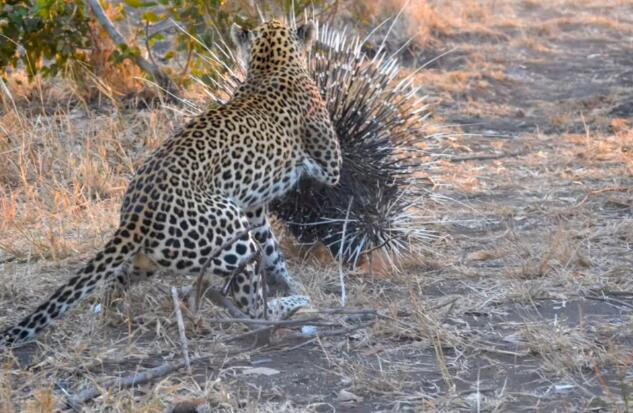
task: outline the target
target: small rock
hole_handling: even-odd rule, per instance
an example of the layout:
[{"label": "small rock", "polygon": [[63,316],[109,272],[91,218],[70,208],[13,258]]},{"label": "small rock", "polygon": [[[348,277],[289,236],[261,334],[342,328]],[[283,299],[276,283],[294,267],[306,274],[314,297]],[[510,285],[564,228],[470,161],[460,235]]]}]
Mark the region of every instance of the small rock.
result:
[{"label": "small rock", "polygon": [[356,395],[344,389],[341,389],[338,394],[336,399],[338,402],[349,403],[355,403],[359,402],[363,400],[362,397]]},{"label": "small rock", "polygon": [[257,375],[261,375],[270,376],[275,375],[280,373],[278,370],[266,367],[255,367],[253,368],[244,369],[242,374],[250,375],[254,374]]}]

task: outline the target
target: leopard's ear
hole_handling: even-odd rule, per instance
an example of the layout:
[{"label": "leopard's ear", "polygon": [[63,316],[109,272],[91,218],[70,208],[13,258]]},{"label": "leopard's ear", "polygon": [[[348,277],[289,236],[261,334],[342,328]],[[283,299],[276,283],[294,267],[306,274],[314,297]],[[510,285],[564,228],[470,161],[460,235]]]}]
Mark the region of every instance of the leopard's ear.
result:
[{"label": "leopard's ear", "polygon": [[240,49],[247,48],[250,40],[250,33],[248,30],[241,27],[235,23],[233,23],[230,29],[231,38],[234,44]]},{"label": "leopard's ear", "polygon": [[296,32],[298,37],[303,44],[306,49],[310,49],[314,40],[315,35],[316,31],[316,27],[312,21],[310,21],[296,28]]}]

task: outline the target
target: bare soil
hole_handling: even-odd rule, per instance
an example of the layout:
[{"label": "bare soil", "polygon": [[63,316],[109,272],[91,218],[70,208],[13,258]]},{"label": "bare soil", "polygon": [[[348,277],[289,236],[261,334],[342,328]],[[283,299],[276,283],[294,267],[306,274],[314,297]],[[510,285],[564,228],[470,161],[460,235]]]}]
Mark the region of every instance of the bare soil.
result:
[{"label": "bare soil", "polygon": [[[114,389],[89,404],[85,411],[307,411],[332,412],[423,411],[629,411],[633,377],[633,37],[633,3],[622,1],[598,7],[590,3],[511,1],[514,22],[490,26],[486,31],[460,31],[440,36],[432,48],[411,48],[412,68],[451,48],[456,50],[430,64],[419,76],[433,105],[433,122],[443,125],[444,136],[436,139],[433,168],[429,171],[430,193],[426,206],[441,236],[395,274],[347,273],[348,307],[376,309],[382,316],[373,326],[344,335],[314,339],[290,338],[294,330],[280,330],[271,345],[253,348],[249,339],[228,343],[226,339],[244,331],[236,325],[208,325],[186,321],[191,355],[211,357],[188,375],[183,370],[134,389]],[[74,392],[107,378],[130,374],[182,357],[167,289],[176,281],[164,275],[155,284],[136,287],[115,316],[94,316],[86,304],[38,341],[15,351],[15,358],[5,363],[1,389],[11,388],[11,405],[25,409],[64,399],[63,389]],[[1,274],[18,274],[28,284],[44,277],[46,283],[2,296],[2,307],[12,305],[11,320],[27,310],[82,261],[74,258],[60,266],[6,260],[0,267]],[[338,304],[338,274],[333,266],[293,256],[290,267],[307,285],[318,308],[333,307]],[[208,303],[202,311],[207,318],[224,317]]]}]

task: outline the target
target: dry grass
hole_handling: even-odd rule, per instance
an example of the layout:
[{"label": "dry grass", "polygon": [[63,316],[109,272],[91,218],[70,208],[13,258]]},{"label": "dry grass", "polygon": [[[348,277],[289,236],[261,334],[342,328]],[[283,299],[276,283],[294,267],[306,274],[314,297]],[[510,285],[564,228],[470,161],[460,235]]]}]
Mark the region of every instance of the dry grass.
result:
[{"label": "dry grass", "polygon": [[[626,114],[628,49],[619,41],[630,32],[624,11],[631,9],[629,1],[614,1],[609,8],[598,0],[501,0],[493,2],[467,0],[456,2],[411,1],[403,14],[405,25],[395,27],[395,48],[415,34],[420,49],[456,50],[417,75],[435,106],[430,129],[437,137],[424,154],[434,161],[424,177],[431,193],[423,208],[443,236],[403,264],[404,271],[389,271],[389,266],[377,261],[346,275],[348,306],[377,308],[382,318],[370,328],[357,330],[344,337],[321,337],[308,343],[284,341],[292,332],[279,330],[272,346],[254,349],[249,342],[228,343],[226,339],[244,331],[240,326],[207,322],[224,315],[207,301],[197,317],[184,313],[191,357],[210,357],[189,375],[182,371],[134,389],[111,389],[88,405],[90,411],[160,412],[190,405],[201,411],[299,412],[306,411],[405,411],[517,411],[524,409],[563,411],[630,411],[633,385],[631,246],[633,242],[633,126]],[[185,121],[179,107],[122,111],[108,79],[95,86],[103,100],[87,99],[78,84],[59,80],[27,84],[18,72],[7,79],[11,97],[3,94],[0,112],[0,299],[0,326],[5,326],[29,310],[101,246],[117,224],[120,201],[127,182],[143,157]],[[152,283],[137,286],[110,311],[96,316],[87,302],[26,349],[2,357],[0,371],[0,412],[52,412],[64,401],[63,388],[71,392],[182,357],[168,288],[190,282],[162,274]],[[303,251],[284,235],[283,248],[289,253],[291,269],[304,282],[317,308],[335,307],[339,299],[338,272],[329,257]],[[370,21],[398,11],[405,2],[354,3]],[[262,366],[280,372],[267,377],[251,371]],[[608,74],[593,83],[593,75],[602,71]]]},{"label": "dry grass", "polygon": [[[132,116],[119,113],[112,108],[97,112],[78,105],[69,111],[63,105],[64,99],[56,107],[44,106],[51,114],[27,116],[19,108],[15,110],[6,104],[0,121],[5,139],[0,161],[0,181],[7,190],[0,194],[0,231],[6,235],[0,242],[0,249],[23,260],[26,256],[58,260],[91,251],[101,244],[117,221],[117,209],[128,180],[139,161],[140,155],[151,150],[183,120],[181,116],[167,109],[136,114]],[[49,90],[39,101],[46,102],[57,90]],[[18,101],[25,98],[16,94],[12,98]]]}]

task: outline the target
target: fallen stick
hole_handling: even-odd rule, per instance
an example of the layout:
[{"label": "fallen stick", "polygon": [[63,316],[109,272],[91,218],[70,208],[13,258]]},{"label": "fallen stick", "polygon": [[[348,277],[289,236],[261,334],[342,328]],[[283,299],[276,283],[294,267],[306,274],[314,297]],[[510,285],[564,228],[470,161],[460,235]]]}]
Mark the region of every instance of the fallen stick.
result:
[{"label": "fallen stick", "polygon": [[185,328],[180,307],[180,301],[178,297],[178,293],[176,287],[172,287],[171,291],[178,328],[181,346],[187,371],[190,376],[192,372],[191,368],[188,350],[188,345],[186,336],[185,332]]},{"label": "fallen stick", "polygon": [[[71,408],[77,411],[81,411],[81,404],[91,400],[101,395],[103,391],[113,388],[125,388],[146,383],[180,369],[185,366],[185,362],[181,361],[177,363],[166,363],[157,367],[149,369],[143,372],[119,378],[112,379],[107,381],[100,386],[101,390],[95,386],[83,390],[75,396],[71,396],[66,398],[67,407]],[[193,360],[194,363],[207,359],[209,357],[203,357]]]}]

